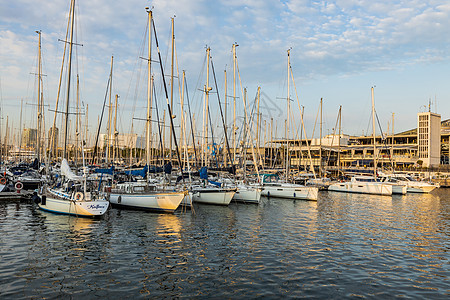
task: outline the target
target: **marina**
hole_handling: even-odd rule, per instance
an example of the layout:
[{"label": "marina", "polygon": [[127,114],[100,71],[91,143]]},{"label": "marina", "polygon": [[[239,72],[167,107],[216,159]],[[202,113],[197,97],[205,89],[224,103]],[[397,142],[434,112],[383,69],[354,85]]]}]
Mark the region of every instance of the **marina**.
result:
[{"label": "marina", "polygon": [[442,188],[429,194],[413,194],[386,196],[321,192],[317,201],[291,200],[262,197],[259,205],[235,203],[225,206],[194,204],[192,211],[177,210],[174,214],[163,214],[140,211],[111,209],[100,219],[88,219],[54,214],[38,210],[36,205],[28,203],[0,202],[0,297],[4,299],[128,297],[151,298],[374,298],[413,298],[442,299],[449,296],[449,236],[450,191]]},{"label": "marina", "polygon": [[[449,297],[450,201],[450,126],[448,97],[446,44],[426,33],[426,47],[414,52],[409,40],[424,41],[381,24],[402,21],[396,27],[424,22],[424,32],[450,27],[450,6],[427,2],[427,10],[408,3],[362,8],[360,3],[308,3],[301,7],[293,1],[272,2],[212,3],[208,6],[195,0],[186,3],[146,3],[144,7],[116,2],[67,0],[66,6],[54,5],[51,16],[28,15],[36,4],[16,15],[23,3],[5,4],[0,13],[0,264],[0,299],[185,298],[191,299],[378,298],[440,299]],[[33,71],[23,75],[24,68],[31,68],[31,54],[36,54]],[[385,41],[395,41],[404,47],[389,47]],[[433,65],[441,74],[422,70]],[[25,76],[32,76],[35,85],[26,82]],[[408,29],[414,36],[423,31]],[[44,29],[29,29],[43,23]],[[353,18],[364,10],[364,18]],[[352,82],[343,90],[341,82]]]}]

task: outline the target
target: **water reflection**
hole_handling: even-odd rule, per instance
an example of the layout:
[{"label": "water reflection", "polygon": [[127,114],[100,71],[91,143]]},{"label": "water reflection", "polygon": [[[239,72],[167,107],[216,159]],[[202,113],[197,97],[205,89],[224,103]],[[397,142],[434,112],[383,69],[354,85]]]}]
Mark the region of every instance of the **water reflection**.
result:
[{"label": "water reflection", "polygon": [[391,297],[438,298],[448,293],[448,261],[450,222],[449,190],[429,195],[410,195],[395,197],[385,197],[351,194],[321,193],[317,202],[264,198],[260,205],[243,205],[234,203],[227,207],[195,205],[193,211],[178,211],[173,214],[159,214],[135,211],[110,210],[102,219],[96,220],[44,213],[27,204],[0,204],[0,298],[103,298],[140,296],[146,298],[242,298],[321,297]]}]

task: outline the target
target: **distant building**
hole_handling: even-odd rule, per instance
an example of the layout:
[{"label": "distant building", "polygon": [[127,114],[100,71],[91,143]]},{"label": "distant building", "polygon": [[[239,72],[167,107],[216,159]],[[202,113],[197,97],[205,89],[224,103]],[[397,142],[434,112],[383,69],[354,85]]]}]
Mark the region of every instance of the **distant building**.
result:
[{"label": "distant building", "polygon": [[[58,143],[59,129],[55,127],[51,127],[49,130],[48,135],[48,149],[52,149],[54,151],[56,148],[57,150]],[[52,142],[52,137],[54,133],[54,137]]]},{"label": "distant building", "polygon": [[440,164],[441,150],[441,115],[429,112],[423,113],[418,113],[418,125],[417,129],[418,143],[418,154],[419,158],[423,163],[423,167],[437,166]]},{"label": "distant building", "polygon": [[22,139],[21,143],[22,147],[33,148],[37,147],[36,146],[37,136],[37,131],[36,129],[28,128],[24,128],[22,134]]},{"label": "distant building", "polygon": [[[116,144],[117,142],[117,147],[122,149],[127,148],[141,148],[141,149],[145,148],[145,138],[141,137],[136,134],[118,134],[117,137]],[[101,134],[99,135],[100,147],[106,147],[108,141],[107,140],[107,134]],[[114,143],[113,138],[112,136],[109,142],[110,147],[112,147]]]}]

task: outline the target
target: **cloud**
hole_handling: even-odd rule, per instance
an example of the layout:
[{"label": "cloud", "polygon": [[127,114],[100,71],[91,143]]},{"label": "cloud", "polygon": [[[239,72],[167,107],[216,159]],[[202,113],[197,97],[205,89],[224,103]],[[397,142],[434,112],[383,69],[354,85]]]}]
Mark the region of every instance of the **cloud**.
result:
[{"label": "cloud", "polygon": [[[277,87],[285,76],[286,50],[292,47],[292,63],[297,76],[306,80],[312,80],[333,76],[344,76],[400,68],[408,65],[433,63],[437,61],[444,61],[449,58],[450,30],[450,5],[445,1],[373,1],[367,0],[305,1],[279,1],[239,0],[221,1],[193,0],[117,1],[94,0],[77,2],[78,24],[77,36],[84,47],[77,47],[78,54],[83,61],[80,66],[85,89],[82,94],[96,102],[92,106],[100,107],[103,99],[110,66],[111,54],[115,57],[114,77],[115,91],[120,94],[125,106],[146,101],[140,94],[133,92],[138,84],[129,82],[146,73],[137,74],[137,68],[143,65],[140,56],[146,56],[146,43],[145,39],[147,15],[144,6],[152,6],[165,68],[169,71],[170,35],[171,17],[175,16],[175,34],[179,67],[187,71],[189,86],[194,90],[200,79],[205,53],[205,45],[210,46],[219,80],[223,87],[223,68],[231,68],[231,46],[235,41],[240,45],[237,50],[241,75],[244,84],[252,94],[260,84],[273,99],[282,95],[276,95]],[[28,0],[5,1],[0,12],[0,63],[3,94],[6,100],[20,95],[23,82],[28,80],[30,70],[34,69],[37,40],[33,30],[42,29],[45,44],[43,45],[50,99],[55,98],[63,44],[56,40],[65,38],[69,1],[39,2]],[[146,83],[140,77],[141,85]],[[5,84],[12,88],[5,89]]]}]

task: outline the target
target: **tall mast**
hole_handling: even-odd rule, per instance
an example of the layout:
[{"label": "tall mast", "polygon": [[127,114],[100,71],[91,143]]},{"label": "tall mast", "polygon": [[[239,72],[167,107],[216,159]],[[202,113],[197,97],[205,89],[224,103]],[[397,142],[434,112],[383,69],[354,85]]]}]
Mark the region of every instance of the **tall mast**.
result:
[{"label": "tall mast", "polygon": [[[173,93],[174,65],[174,45],[175,41],[174,28],[174,17],[171,18],[172,26],[172,36],[171,55],[171,82],[170,84],[171,88],[170,105],[173,110]],[[172,137],[170,134],[170,163],[172,160]],[[171,124],[171,130],[173,130],[172,127],[172,121]],[[172,114],[169,118],[173,118]]]},{"label": "tall mast", "polygon": [[319,149],[319,160],[320,158],[319,167],[319,176],[320,176],[324,175],[322,173],[322,112],[323,98],[321,98],[320,101],[320,124]]},{"label": "tall mast", "polygon": [[[185,128],[184,109],[184,99],[185,79],[185,72],[183,69],[182,74],[182,80],[180,100],[181,104],[181,129],[180,133],[181,139],[180,143],[182,152],[183,153],[185,158],[187,158],[187,156],[185,152],[185,145],[186,147],[185,140]],[[182,171],[184,169],[184,160],[182,160],[183,164],[183,166],[180,167]]]},{"label": "tall mast", "polygon": [[69,111],[70,86],[71,74],[72,55],[73,45],[73,36],[74,26],[75,4],[75,0],[72,0],[71,22],[70,37],[69,47],[68,70],[68,81],[67,86],[66,103],[65,114],[64,135],[64,139],[63,156],[61,157],[68,159],[67,150],[68,131],[69,125],[68,121]]},{"label": "tall mast", "polygon": [[113,70],[113,56],[111,56],[111,61],[110,78],[109,93],[108,118],[107,137],[106,158],[106,162],[108,163],[110,159],[111,146],[111,142],[112,138],[111,139],[112,131],[112,98]]},{"label": "tall mast", "polygon": [[259,86],[257,90],[257,129],[256,136],[257,136],[256,140],[258,152],[258,157],[260,153],[260,151],[259,153],[260,143],[260,93],[261,87]]},{"label": "tall mast", "polygon": [[374,168],[374,177],[376,178],[377,165],[376,150],[376,134],[375,119],[375,115],[374,96],[374,87],[371,87],[372,108],[372,117],[373,135],[373,150]]},{"label": "tall mast", "polygon": [[119,96],[117,93],[115,96],[115,112],[114,121],[113,132],[114,136],[113,141],[113,157],[112,162],[114,163],[116,157],[117,143],[117,137],[118,133],[117,128],[117,118],[118,100]]},{"label": "tall mast", "polygon": [[[225,97],[224,102],[225,100],[224,107],[225,114],[224,119],[225,127],[224,129],[226,133],[227,129],[227,96],[228,98],[227,91],[227,73],[225,68],[224,73],[224,81]],[[227,155],[224,155],[224,166],[227,166]]]},{"label": "tall mast", "polygon": [[287,83],[287,112],[286,131],[286,177],[286,181],[288,181],[289,175],[289,127],[290,107],[290,57],[290,49],[288,49],[287,52],[287,56],[288,60],[287,67],[288,74]]},{"label": "tall mast", "polygon": [[75,144],[74,150],[75,148],[75,164],[77,167],[78,157],[78,140],[80,127],[79,129],[79,123],[81,123],[79,117],[79,77],[77,73],[77,83],[76,88],[77,86],[76,95],[76,110],[75,117],[76,115],[75,121],[76,119],[75,126],[75,131],[76,135]]},{"label": "tall mast", "polygon": [[40,162],[41,147],[42,121],[42,101],[43,99],[41,94],[42,76],[42,71],[41,50],[41,31],[36,31],[36,34],[37,32],[39,36],[38,57],[38,96],[37,117],[37,137],[36,141],[37,141],[36,149],[38,161]]},{"label": "tall mast", "polygon": [[236,59],[237,61],[236,52],[236,47],[239,45],[236,43],[232,45],[233,61],[233,131],[232,129],[233,137],[233,162],[237,161],[236,160],[236,109]]},{"label": "tall mast", "polygon": [[[23,99],[21,99],[21,105],[20,116],[19,133],[19,161],[23,160],[22,159],[22,115],[23,103]],[[1,139],[0,142],[1,144]]]},{"label": "tall mast", "polygon": [[338,171],[340,168],[340,147],[341,131],[341,122],[342,116],[341,118],[342,111],[341,113],[342,106],[340,106],[339,111],[339,122],[338,139]]},{"label": "tall mast", "polygon": [[[205,134],[204,132],[205,138],[205,152],[207,151],[208,139],[208,125],[209,105],[209,91],[213,88],[209,87],[209,76],[210,56],[210,50],[209,46],[206,50],[207,54],[207,71],[206,75],[205,96]],[[205,155],[205,161],[204,165],[207,166],[208,164],[208,155]]]},{"label": "tall mast", "polygon": [[147,63],[148,69],[148,74],[147,97],[147,107],[146,130],[146,161],[147,165],[150,165],[151,153],[150,155],[151,144],[150,146],[151,136],[151,119],[152,93],[152,87],[153,81],[152,83],[151,68],[151,33],[152,15],[152,11],[146,6],[146,10],[148,14],[148,59]]}]

